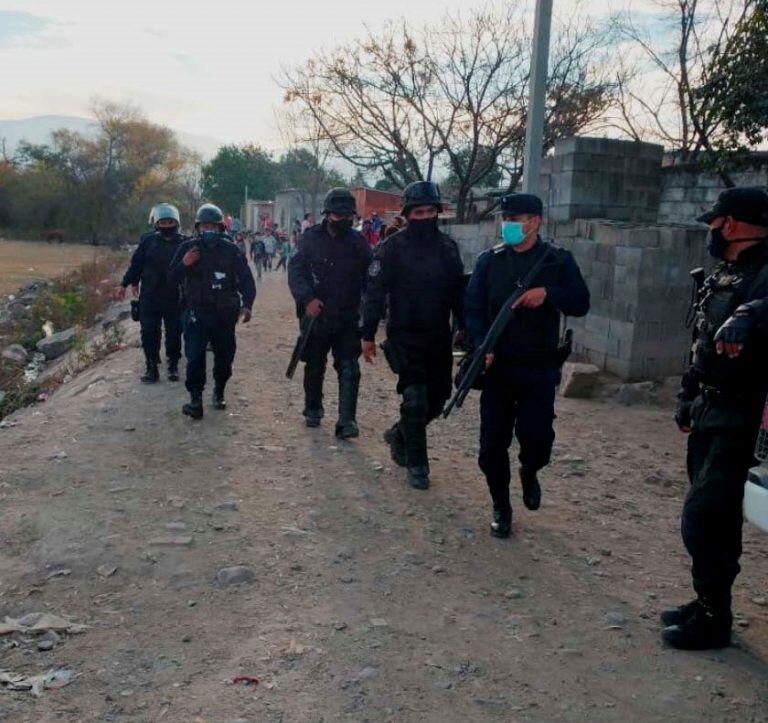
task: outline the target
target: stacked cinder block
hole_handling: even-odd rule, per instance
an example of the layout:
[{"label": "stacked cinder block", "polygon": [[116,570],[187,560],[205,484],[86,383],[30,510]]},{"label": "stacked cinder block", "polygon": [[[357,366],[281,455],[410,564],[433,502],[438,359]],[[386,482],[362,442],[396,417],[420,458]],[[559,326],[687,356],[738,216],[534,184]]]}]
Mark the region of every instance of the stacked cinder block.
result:
[{"label": "stacked cinder block", "polygon": [[499,235],[498,226],[495,221],[490,220],[475,224],[453,224],[443,229],[458,243],[466,273],[471,272],[474,267],[477,256],[483,251],[501,242]]},{"label": "stacked cinder block", "polygon": [[[692,220],[712,206],[721,192],[726,188],[722,179],[714,173],[706,173],[686,167],[669,166],[662,169],[662,190],[659,206],[658,221]],[[755,154],[755,167],[730,174],[736,186],[768,186],[768,159],[761,154]]]},{"label": "stacked cinder block", "polygon": [[684,318],[691,292],[690,268],[706,264],[705,228],[680,225],[649,225],[593,219],[576,221],[574,237],[558,236],[558,242],[573,252],[591,292],[592,306],[589,315],[583,319],[568,320],[575,332],[575,350],[593,363],[628,380],[662,379],[683,372],[690,344],[690,332],[684,328]]},{"label": "stacked cinder block", "polygon": [[558,142],[553,156],[544,160],[542,183],[550,220],[560,222],[578,218],[601,218],[620,220],[655,222],[661,193],[661,162],[664,148],[655,144],[599,138],[575,137]]}]

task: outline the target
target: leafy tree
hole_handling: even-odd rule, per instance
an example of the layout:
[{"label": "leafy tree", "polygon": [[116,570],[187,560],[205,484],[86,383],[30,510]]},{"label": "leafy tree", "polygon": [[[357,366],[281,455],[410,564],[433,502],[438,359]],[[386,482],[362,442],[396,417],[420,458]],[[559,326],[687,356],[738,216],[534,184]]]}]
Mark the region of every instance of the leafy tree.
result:
[{"label": "leafy tree", "polygon": [[202,167],[202,193],[204,198],[222,207],[225,212],[237,214],[243,202],[247,185],[248,197],[254,199],[272,199],[281,184],[280,169],[270,154],[259,146],[251,144],[241,145],[226,145],[221,147],[215,157]]},{"label": "leafy tree", "polygon": [[12,167],[6,193],[6,216],[12,226],[24,233],[38,233],[45,228],[62,227],[71,235],[85,237],[94,242],[128,240],[145,230],[149,207],[161,200],[178,204],[188,220],[190,208],[198,197],[195,168],[199,165],[199,157],[178,143],[172,131],[147,121],[136,108],[104,101],[95,101],[93,109],[97,122],[96,132],[88,136],[62,129],[54,132],[49,143],[37,144],[21,143],[15,159],[4,163]]},{"label": "leafy tree", "polygon": [[750,3],[749,12],[737,22],[732,33],[722,45],[713,48],[706,81],[693,91],[693,97],[698,106],[703,108],[718,121],[722,129],[722,134],[713,145],[711,162],[719,170],[727,169],[742,154],[768,140],[768,2]]}]

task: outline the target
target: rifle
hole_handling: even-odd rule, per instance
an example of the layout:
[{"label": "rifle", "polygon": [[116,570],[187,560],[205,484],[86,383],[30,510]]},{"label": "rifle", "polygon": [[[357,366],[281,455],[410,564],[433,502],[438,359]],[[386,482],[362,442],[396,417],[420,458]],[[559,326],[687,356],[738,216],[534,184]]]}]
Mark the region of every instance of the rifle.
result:
[{"label": "rifle", "polygon": [[515,311],[512,307],[517,301],[530,287],[532,282],[544,266],[550,255],[548,248],[522,280],[518,281],[515,291],[508,297],[492,324],[480,346],[474,351],[471,362],[466,366],[466,370],[458,382],[456,391],[443,411],[443,417],[447,418],[454,407],[460,408],[479,376],[485,371],[485,356],[493,351],[501,335],[511,319]]},{"label": "rifle", "polygon": [[287,379],[292,379],[299,362],[304,354],[307,345],[310,338],[316,321],[318,317],[311,317],[305,325],[305,328],[301,330],[293,351],[291,357],[286,373]]}]

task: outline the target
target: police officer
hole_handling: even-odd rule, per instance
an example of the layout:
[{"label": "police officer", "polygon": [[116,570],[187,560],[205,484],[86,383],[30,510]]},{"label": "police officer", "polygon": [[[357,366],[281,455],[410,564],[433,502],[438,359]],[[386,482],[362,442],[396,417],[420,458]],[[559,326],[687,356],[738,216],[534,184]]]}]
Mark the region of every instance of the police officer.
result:
[{"label": "police officer", "polygon": [[332,351],[339,384],[339,415],[334,433],[341,439],[357,437],[359,433],[356,416],[360,372],[358,360],[361,352],[359,322],[359,312],[362,288],[371,259],[371,252],[363,237],[352,226],[356,211],[355,199],[347,188],[333,188],[326,195],[323,207],[324,221],[308,228],[301,236],[296,253],[291,257],[288,266],[288,284],[296,303],[301,328],[306,329],[309,319],[317,318],[304,355],[305,424],[309,427],[318,427],[323,416],[323,383],[328,352]]},{"label": "police officer", "polygon": [[140,283],[139,312],[141,331],[141,339],[146,361],[146,370],[140,381],[153,384],[159,380],[158,362],[161,340],[161,327],[165,326],[165,343],[169,381],[178,381],[178,363],[181,353],[181,316],[178,284],[171,281],[168,276],[169,266],[179,246],[185,238],[179,231],[180,217],[178,209],[171,204],[161,203],[153,208],[150,215],[150,223],[155,227],[153,232],[143,235],[122,281],[119,297],[124,298],[127,287],[132,286],[134,297],[138,292]]},{"label": "police officer", "polygon": [[463,331],[463,267],[457,244],[438,229],[438,215],[443,209],[438,185],[430,182],[415,182],[406,187],[402,200],[402,214],[407,220],[407,228],[381,241],[377,247],[369,271],[364,303],[363,326],[363,356],[371,364],[376,356],[375,336],[388,299],[389,309],[385,355],[391,368],[398,376],[397,392],[403,395],[399,420],[385,434],[394,462],[407,468],[407,482],[416,489],[427,489],[430,483],[426,433],[427,424],[438,416],[450,394],[452,381],[452,350],[451,317],[452,313],[461,335]]},{"label": "police officer", "polygon": [[768,383],[768,195],[758,188],[733,188],[721,193],[713,209],[696,219],[709,225],[709,253],[720,261],[699,291],[696,306],[695,338],[690,369],[684,374],[675,421],[688,436],[688,471],[691,484],[682,511],[682,539],[692,559],[693,586],[698,598],[688,604],[662,612],[663,638],[669,645],[683,649],[719,648],[729,645],[732,622],[731,589],[740,568],[743,493],[748,470],[755,462],[753,455]]},{"label": "police officer", "polygon": [[493,504],[492,536],[503,538],[510,537],[512,515],[509,488],[511,478],[509,449],[514,433],[520,445],[520,476],[525,506],[530,510],[538,510],[541,500],[541,490],[537,472],[548,464],[555,436],[553,428],[555,391],[560,379],[560,368],[564,359],[559,347],[561,315],[584,316],[589,308],[589,291],[571,253],[544,241],[539,237],[543,208],[542,201],[533,194],[510,194],[501,199],[501,243],[478,257],[466,294],[466,319],[470,348],[479,346],[503,304],[536,263],[546,255],[546,259],[527,290],[516,303],[516,311],[492,353],[486,359],[486,370],[480,402],[481,423],[479,465],[486,477]]},{"label": "police officer", "polygon": [[213,204],[204,204],[197,211],[195,222],[195,236],[181,244],[171,265],[170,274],[172,280],[183,285],[184,312],[183,317],[187,363],[186,389],[190,392],[191,401],[183,406],[183,413],[195,419],[203,418],[202,394],[206,379],[206,349],[210,341],[214,356],[213,376],[214,380],[213,407],[220,410],[226,408],[224,394],[225,386],[232,373],[232,365],[236,350],[235,327],[239,319],[243,323],[249,322],[256,293],[254,280],[246,259],[225,233],[224,219],[221,210]]}]

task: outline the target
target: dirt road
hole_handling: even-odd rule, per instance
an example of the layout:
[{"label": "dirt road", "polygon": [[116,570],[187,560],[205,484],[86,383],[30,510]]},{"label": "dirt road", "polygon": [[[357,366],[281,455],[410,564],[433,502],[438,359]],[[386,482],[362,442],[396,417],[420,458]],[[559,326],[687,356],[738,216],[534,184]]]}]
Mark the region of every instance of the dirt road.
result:
[{"label": "dirt road", "polygon": [[[683,442],[669,421],[669,410],[624,408],[592,401],[560,400],[556,459],[544,476],[545,504],[536,514],[523,510],[516,488],[515,535],[509,542],[490,539],[487,493],[476,466],[477,400],[430,430],[434,487],[426,493],[408,489],[380,437],[398,409],[392,376],[381,363],[364,369],[358,440],[342,444],[333,438],[333,414],[316,431],[301,425],[302,384],[283,379],[295,328],[284,276],[272,273],[263,280],[252,324],[240,330],[236,372],[228,391],[230,407],[195,424],[178,413],[185,396],[181,385],[141,386],[139,350],[121,351],[66,385],[46,404],[14,415],[15,426],[0,430],[0,616],[46,611],[75,616],[90,627],[42,653],[32,640],[0,638],[0,668],[29,674],[65,666],[79,675],[69,686],[34,699],[29,693],[0,691],[0,721],[326,722],[331,721],[768,721],[768,609],[765,605],[768,539],[748,529],[735,606],[747,627],[738,627],[738,646],[716,653],[687,654],[660,647],[657,614],[663,605],[689,599],[687,561],[678,538],[678,516],[684,489]],[[219,589],[212,584],[218,569],[239,565],[251,568],[253,582]],[[230,683],[237,675],[256,676],[259,686]],[[335,408],[335,384],[327,385],[327,410]]]}]

